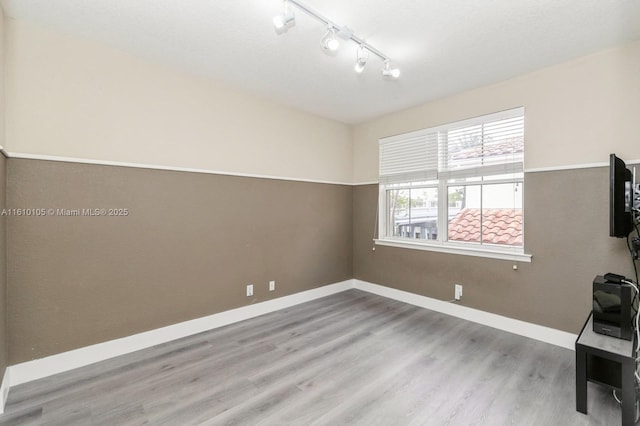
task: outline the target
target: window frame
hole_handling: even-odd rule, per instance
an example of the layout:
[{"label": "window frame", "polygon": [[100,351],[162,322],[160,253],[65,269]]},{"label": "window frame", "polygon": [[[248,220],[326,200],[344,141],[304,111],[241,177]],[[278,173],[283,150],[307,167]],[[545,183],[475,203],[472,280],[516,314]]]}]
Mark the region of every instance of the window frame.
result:
[{"label": "window frame", "polygon": [[[376,245],[433,251],[446,253],[476,256],[524,262],[531,262],[532,255],[525,253],[524,241],[522,247],[476,242],[469,242],[449,241],[448,236],[449,214],[448,198],[449,187],[462,186],[480,186],[481,190],[484,186],[489,185],[510,183],[519,184],[522,191],[523,231],[524,235],[524,168],[522,166],[521,175],[508,178],[485,180],[485,176],[481,176],[479,181],[454,182],[446,172],[431,182],[411,180],[393,183],[379,179],[377,237],[374,241]],[[437,188],[438,198],[438,215],[437,219],[438,235],[438,240],[420,239],[408,237],[393,236],[392,225],[388,210],[388,194],[393,190],[411,190],[425,188]],[[506,117],[524,116],[524,108],[520,107],[502,112],[480,116],[469,119],[398,135],[380,140],[380,145],[385,141],[395,141],[429,135],[435,132],[441,132],[473,125],[486,123]],[[438,137],[438,156],[443,155],[440,151],[440,141]]]}]

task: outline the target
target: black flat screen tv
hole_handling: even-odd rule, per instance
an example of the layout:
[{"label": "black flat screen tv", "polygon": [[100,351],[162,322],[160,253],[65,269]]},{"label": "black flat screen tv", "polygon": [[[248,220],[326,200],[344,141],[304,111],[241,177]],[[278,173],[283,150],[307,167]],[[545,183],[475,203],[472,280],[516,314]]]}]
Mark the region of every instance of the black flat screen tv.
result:
[{"label": "black flat screen tv", "polygon": [[609,205],[610,221],[610,237],[625,238],[631,233],[633,227],[632,202],[632,173],[626,166],[625,162],[619,158],[614,154],[610,154],[610,201]]}]

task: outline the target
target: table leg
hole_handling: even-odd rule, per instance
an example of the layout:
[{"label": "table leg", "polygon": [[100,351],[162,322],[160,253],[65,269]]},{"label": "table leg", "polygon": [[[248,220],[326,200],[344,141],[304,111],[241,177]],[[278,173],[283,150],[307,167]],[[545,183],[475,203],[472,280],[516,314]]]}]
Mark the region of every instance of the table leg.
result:
[{"label": "table leg", "polygon": [[622,426],[633,426],[635,423],[635,403],[636,399],[635,390],[635,378],[634,374],[635,370],[635,362],[632,360],[622,362]]},{"label": "table leg", "polygon": [[576,346],[575,354],[576,352],[576,411],[587,414],[587,353],[577,345]]}]

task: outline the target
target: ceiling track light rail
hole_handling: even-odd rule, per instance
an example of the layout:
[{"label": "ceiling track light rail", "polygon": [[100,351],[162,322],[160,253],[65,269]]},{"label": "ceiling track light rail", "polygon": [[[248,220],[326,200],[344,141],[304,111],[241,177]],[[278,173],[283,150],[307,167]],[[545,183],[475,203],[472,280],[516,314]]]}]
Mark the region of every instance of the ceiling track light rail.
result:
[{"label": "ceiling track light rail", "polygon": [[350,40],[358,44],[356,62],[354,68],[357,73],[363,72],[365,66],[370,52],[381,59],[385,65],[382,71],[382,75],[387,79],[397,79],[401,71],[397,68],[391,68],[390,58],[379,50],[358,36],[350,29],[346,26],[339,25],[316,10],[306,5],[298,0],[284,0],[284,10],[282,15],[275,16],[273,20],[276,33],[282,34],[295,25],[295,17],[291,5],[295,6],[310,16],[321,22],[327,27],[327,31],[322,38],[320,43],[323,50],[328,54],[334,55],[340,46],[336,36],[345,40]]}]

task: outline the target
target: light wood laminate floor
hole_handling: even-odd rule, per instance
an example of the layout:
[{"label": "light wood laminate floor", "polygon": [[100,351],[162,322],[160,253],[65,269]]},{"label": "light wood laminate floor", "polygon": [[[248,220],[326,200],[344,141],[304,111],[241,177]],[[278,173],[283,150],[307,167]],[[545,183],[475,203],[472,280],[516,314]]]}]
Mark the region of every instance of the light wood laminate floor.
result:
[{"label": "light wood laminate floor", "polygon": [[20,386],[11,389],[5,414],[0,417],[0,425],[306,425],[563,425],[620,425],[620,411],[611,394],[589,384],[589,416],[575,412],[574,355],[572,351],[356,290],[351,290],[304,304]]}]

